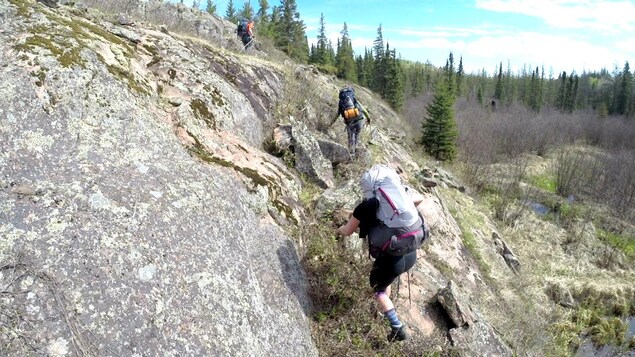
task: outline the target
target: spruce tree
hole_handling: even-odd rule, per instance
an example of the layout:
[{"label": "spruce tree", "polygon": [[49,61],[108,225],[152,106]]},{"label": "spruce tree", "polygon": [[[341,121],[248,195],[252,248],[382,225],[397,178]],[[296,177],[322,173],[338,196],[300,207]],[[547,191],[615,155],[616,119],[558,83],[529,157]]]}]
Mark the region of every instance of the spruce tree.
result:
[{"label": "spruce tree", "polygon": [[329,61],[328,45],[329,47],[328,39],[326,35],[325,22],[323,12],[320,18],[320,27],[318,31],[317,43],[316,50],[317,51],[316,56],[316,63],[323,65],[333,65]]},{"label": "spruce tree", "polygon": [[384,44],[381,23],[377,30],[377,37],[373,43],[374,63],[373,67],[372,84],[371,88],[376,92],[383,96],[385,88],[386,64],[384,58],[385,54],[384,49]]},{"label": "spruce tree", "polygon": [[244,5],[240,13],[240,16],[250,21],[253,20],[254,16],[255,13],[253,8],[251,5],[250,0],[244,1]]},{"label": "spruce tree", "polygon": [[445,82],[448,87],[448,92],[453,95],[456,93],[455,80],[454,58],[452,53],[451,51],[447,60],[446,59],[446,64],[444,68],[444,73],[446,77]]},{"label": "spruce tree", "polygon": [[260,24],[260,26],[265,23],[269,22],[269,17],[268,13],[269,9],[269,4],[267,0],[259,0],[259,9],[256,14],[258,20]]},{"label": "spruce tree", "polygon": [[217,9],[216,8],[216,4],[211,0],[207,0],[206,8],[206,12],[210,14],[215,14]]},{"label": "spruce tree", "polygon": [[385,97],[387,101],[394,110],[399,111],[404,103],[404,94],[403,71],[399,60],[396,56],[396,51],[394,48],[391,52],[387,47],[387,54],[386,58],[387,62],[386,89]]},{"label": "spruce tree", "polygon": [[341,33],[342,36],[340,40],[336,57],[337,77],[343,79],[350,81],[357,81],[356,68],[352,46],[346,23],[344,23]]},{"label": "spruce tree", "polygon": [[616,109],[616,113],[620,115],[630,115],[629,111],[631,107],[631,102],[633,94],[633,75],[630,70],[629,62],[627,61],[624,66],[619,83],[619,87],[617,96]]},{"label": "spruce tree", "polygon": [[503,77],[502,66],[502,62],[500,62],[499,70],[498,73],[497,78],[494,95],[494,98],[500,102],[502,102],[503,98]]},{"label": "spruce tree", "polygon": [[461,95],[462,93],[462,88],[465,75],[462,60],[462,55],[460,58],[459,64],[456,75],[456,95],[457,97]]},{"label": "spruce tree", "polygon": [[281,0],[279,19],[275,26],[274,40],[277,46],[284,52],[291,57],[302,63],[306,62],[308,58],[308,54],[309,50],[305,32],[305,24],[300,18],[295,0]]},{"label": "spruce tree", "polygon": [[236,8],[234,6],[233,0],[229,0],[226,11],[226,15],[225,18],[230,21],[230,22],[235,23],[238,21],[236,10]]},{"label": "spruce tree", "polygon": [[456,156],[456,140],[458,136],[458,132],[456,128],[456,122],[453,109],[454,101],[454,95],[448,92],[448,87],[447,83],[437,83],[435,94],[433,100],[426,108],[426,116],[422,126],[422,137],[421,142],[426,152],[438,160],[445,161],[452,161]]}]

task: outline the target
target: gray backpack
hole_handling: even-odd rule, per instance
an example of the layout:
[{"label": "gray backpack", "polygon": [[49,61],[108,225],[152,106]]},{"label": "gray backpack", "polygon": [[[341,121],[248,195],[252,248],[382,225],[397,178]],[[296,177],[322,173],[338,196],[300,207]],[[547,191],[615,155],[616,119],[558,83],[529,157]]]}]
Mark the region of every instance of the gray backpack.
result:
[{"label": "gray backpack", "polygon": [[375,257],[381,252],[396,256],[404,255],[413,251],[420,247],[428,235],[423,219],[417,210],[411,198],[397,173],[386,165],[377,164],[363,174],[360,181],[361,188],[366,198],[376,198],[379,202],[379,207],[376,214],[378,219],[381,223],[377,226],[370,229],[368,236],[369,240],[369,253]]}]

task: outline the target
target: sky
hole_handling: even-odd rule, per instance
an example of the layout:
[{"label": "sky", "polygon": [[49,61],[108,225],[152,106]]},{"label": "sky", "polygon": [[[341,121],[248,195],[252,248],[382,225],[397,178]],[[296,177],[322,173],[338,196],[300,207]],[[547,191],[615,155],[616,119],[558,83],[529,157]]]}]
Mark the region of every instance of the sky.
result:
[{"label": "sky", "polygon": [[[514,72],[527,68],[544,67],[548,75],[552,70],[555,76],[562,71],[572,72],[595,71],[605,68],[612,72],[614,67],[622,69],[626,61],[635,60],[635,1],[615,0],[433,0],[296,0],[298,10],[306,26],[307,37],[312,44],[316,41],[320,15],[324,14],[327,35],[335,44],[345,21],[356,53],[363,54],[365,47],[370,48],[377,35],[377,29],[381,24],[384,41],[389,43],[404,59],[431,63],[436,66],[443,66],[452,51],[456,65],[462,56],[465,72],[474,73],[485,69],[489,75],[493,75],[502,61],[504,72],[509,64]],[[219,15],[224,15],[228,0],[216,0]],[[235,7],[242,8],[244,0],[234,0]],[[258,10],[258,0],[251,0],[251,6]],[[269,0],[270,5],[279,5],[277,0]]]}]

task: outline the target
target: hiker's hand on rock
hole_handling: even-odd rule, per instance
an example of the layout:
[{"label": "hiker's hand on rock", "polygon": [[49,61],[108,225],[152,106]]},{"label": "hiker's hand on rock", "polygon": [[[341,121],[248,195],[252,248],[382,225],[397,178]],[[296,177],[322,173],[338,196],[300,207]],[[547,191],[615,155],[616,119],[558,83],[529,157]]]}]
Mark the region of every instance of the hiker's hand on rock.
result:
[{"label": "hiker's hand on rock", "polygon": [[352,215],[352,211],[350,210],[340,208],[340,209],[335,210],[333,213],[333,221],[336,226],[345,225],[348,221]]}]

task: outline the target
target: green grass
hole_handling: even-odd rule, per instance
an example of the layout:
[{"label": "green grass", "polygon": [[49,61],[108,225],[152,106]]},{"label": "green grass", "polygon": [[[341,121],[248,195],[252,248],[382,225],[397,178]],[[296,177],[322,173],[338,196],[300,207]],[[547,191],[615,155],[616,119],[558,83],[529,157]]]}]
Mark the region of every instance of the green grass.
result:
[{"label": "green grass", "polygon": [[597,229],[597,238],[611,246],[618,248],[621,251],[629,258],[635,258],[635,237],[630,237],[621,235],[606,231],[602,229]]},{"label": "green grass", "polygon": [[535,186],[544,190],[556,194],[556,179],[549,175],[536,175],[538,176],[533,176],[529,178],[529,182]]},{"label": "green grass", "polygon": [[481,254],[473,232],[471,227],[479,226],[478,223],[483,223],[482,218],[467,215],[462,212],[458,212],[455,208],[450,208],[450,212],[457,222],[461,231],[462,240],[464,245],[478,264],[484,277],[489,280],[490,279],[491,268]]}]

